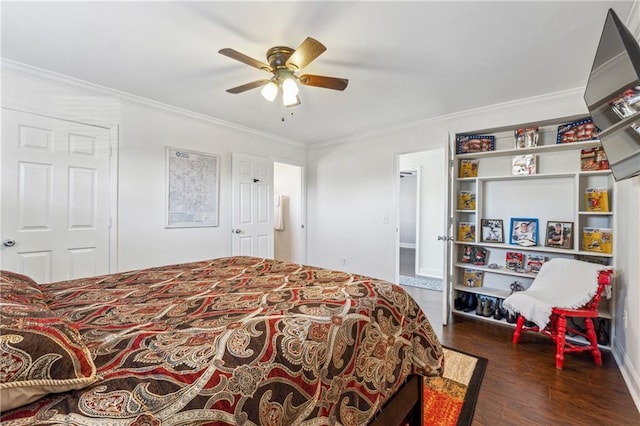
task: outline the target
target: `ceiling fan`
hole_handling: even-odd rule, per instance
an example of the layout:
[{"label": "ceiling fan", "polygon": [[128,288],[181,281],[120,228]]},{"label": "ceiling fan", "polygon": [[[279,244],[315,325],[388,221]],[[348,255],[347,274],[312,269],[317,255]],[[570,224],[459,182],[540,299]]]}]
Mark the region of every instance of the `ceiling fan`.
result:
[{"label": "ceiling fan", "polygon": [[273,77],[269,79],[262,79],[226,90],[230,93],[237,94],[256,88],[264,86],[261,93],[268,101],[273,101],[281,90],[284,106],[291,107],[301,104],[297,83],[304,85],[343,91],[348,86],[348,79],[339,78],[308,74],[297,76],[296,73],[304,68],[326,50],[325,45],[308,36],[297,49],[281,46],[271,47],[266,54],[268,64],[259,61],[230,48],[220,49],[219,53],[253,67],[272,73]]}]

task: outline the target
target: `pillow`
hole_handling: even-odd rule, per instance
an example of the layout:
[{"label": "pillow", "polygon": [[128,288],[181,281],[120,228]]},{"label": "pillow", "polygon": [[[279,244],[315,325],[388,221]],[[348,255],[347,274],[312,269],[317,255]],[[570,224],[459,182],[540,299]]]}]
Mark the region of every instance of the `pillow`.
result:
[{"label": "pillow", "polygon": [[95,364],[87,347],[82,341],[79,333],[72,324],[57,316],[46,304],[45,297],[33,280],[22,275],[0,270],[0,411],[6,411],[29,403],[51,393],[83,388],[97,380]]}]

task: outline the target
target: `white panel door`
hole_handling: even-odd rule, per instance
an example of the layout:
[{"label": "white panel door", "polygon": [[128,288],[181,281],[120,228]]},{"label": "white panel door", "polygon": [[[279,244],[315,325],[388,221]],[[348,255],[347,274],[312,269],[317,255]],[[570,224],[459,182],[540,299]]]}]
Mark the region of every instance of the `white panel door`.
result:
[{"label": "white panel door", "polygon": [[110,132],[106,129],[2,108],[2,204],[1,215],[2,237],[1,258],[2,268],[27,275],[42,283],[109,273],[109,200]]},{"label": "white panel door", "polygon": [[232,180],[233,196],[232,229],[232,255],[240,255],[273,258],[274,249],[273,234],[273,161],[264,158],[240,154],[232,154]]}]

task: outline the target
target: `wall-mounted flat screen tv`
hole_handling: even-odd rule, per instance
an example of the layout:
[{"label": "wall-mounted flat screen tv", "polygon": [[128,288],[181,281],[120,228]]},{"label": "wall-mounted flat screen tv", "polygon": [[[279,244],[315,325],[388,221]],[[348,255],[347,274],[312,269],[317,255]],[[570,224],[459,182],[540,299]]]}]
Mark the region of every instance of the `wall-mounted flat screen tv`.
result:
[{"label": "wall-mounted flat screen tv", "polygon": [[615,180],[618,181],[640,175],[640,46],[638,42],[620,20],[611,8],[607,15],[584,95],[584,99],[593,121],[600,130],[600,138]]}]

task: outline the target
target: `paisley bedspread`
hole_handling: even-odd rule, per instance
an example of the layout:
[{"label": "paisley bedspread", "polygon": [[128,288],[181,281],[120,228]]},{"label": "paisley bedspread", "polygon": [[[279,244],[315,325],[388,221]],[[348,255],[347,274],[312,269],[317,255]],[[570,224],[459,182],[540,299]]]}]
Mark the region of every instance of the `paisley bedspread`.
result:
[{"label": "paisley bedspread", "polygon": [[98,381],[82,389],[50,394],[25,406],[2,413],[2,425],[62,424],[80,425],[364,425],[370,421],[410,374],[441,375],[443,367],[443,350],[424,313],[400,287],[384,281],[338,271],[250,257],[231,257],[40,285],[51,310],[77,326],[97,368]]}]

